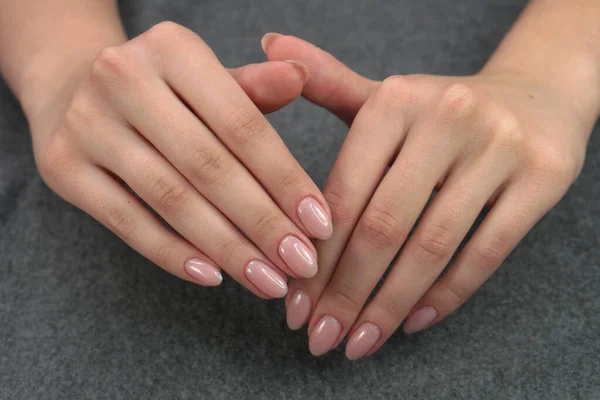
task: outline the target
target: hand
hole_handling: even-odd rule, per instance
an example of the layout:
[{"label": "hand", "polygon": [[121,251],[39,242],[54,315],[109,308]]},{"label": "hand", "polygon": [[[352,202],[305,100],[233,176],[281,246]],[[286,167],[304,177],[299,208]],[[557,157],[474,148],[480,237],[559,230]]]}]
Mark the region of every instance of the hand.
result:
[{"label": "hand", "polygon": [[[351,71],[327,53],[299,39],[287,36],[267,35],[262,42],[269,60],[297,59],[308,65],[311,75],[302,95],[331,111],[352,125],[329,177],[323,193],[331,208],[335,230],[330,240],[316,244],[320,259],[319,273],[312,279],[291,281],[287,305],[288,325],[296,330],[310,318],[308,327],[310,352],[320,356],[335,347],[348,335],[347,357],[355,359],[374,353],[405,320],[404,331],[412,333],[437,323],[455,310],[484,283],[537,221],[557,203],[577,176],[583,164],[586,142],[592,126],[562,94],[551,85],[524,74],[497,71],[466,77],[450,77],[419,75],[391,77],[380,83],[368,80]],[[490,207],[489,213],[453,263],[441,274],[484,207]],[[381,287],[370,303],[363,308],[367,299],[402,246],[402,250]],[[430,205],[426,206],[434,189],[439,191]]]},{"label": "hand", "polygon": [[[287,290],[285,274],[295,277],[310,277],[317,273],[316,253],[308,237],[329,238],[332,229],[328,209],[318,189],[290,153],[281,139],[260,111],[274,111],[298,97],[306,78],[306,67],[296,62],[271,62],[227,71],[204,42],[191,31],[172,23],[163,23],[125,44],[101,52],[71,98],[54,100],[66,102],[59,124],[47,132],[33,132],[36,161],[43,178],[54,191],[104,224],[138,252],[176,276],[208,287],[221,283],[220,268],[261,298],[283,297]],[[169,229],[146,208],[142,200],[163,218],[177,233]],[[142,202],[125,188],[131,188]],[[39,120],[34,126],[45,126]]]}]

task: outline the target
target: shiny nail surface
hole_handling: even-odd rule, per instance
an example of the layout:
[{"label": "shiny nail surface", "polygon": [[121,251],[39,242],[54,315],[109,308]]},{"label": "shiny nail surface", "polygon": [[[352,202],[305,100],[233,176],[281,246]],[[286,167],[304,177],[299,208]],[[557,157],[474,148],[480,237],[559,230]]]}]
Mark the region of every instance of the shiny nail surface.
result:
[{"label": "shiny nail surface", "polygon": [[301,277],[306,278],[310,278],[316,275],[318,268],[316,258],[310,249],[297,237],[290,235],[284,238],[280,243],[279,248],[279,255],[289,268]]},{"label": "shiny nail surface", "polygon": [[437,310],[434,307],[428,306],[422,308],[418,310],[408,318],[404,325],[403,330],[407,333],[414,333],[422,330],[426,328],[436,319],[438,314]]},{"label": "shiny nail surface", "polygon": [[381,330],[374,323],[366,322],[361,325],[353,334],[348,341],[346,348],[346,357],[351,360],[356,360],[361,358],[368,354],[368,353],[381,336]]},{"label": "shiny nail surface", "polygon": [[206,261],[195,258],[186,261],[184,268],[187,274],[202,285],[205,286],[218,286],[223,280],[220,270],[214,265]]},{"label": "shiny nail surface", "polygon": [[301,201],[298,207],[298,217],[303,224],[307,231],[315,237],[319,239],[325,240],[330,238],[333,232],[333,226],[330,218],[318,201],[312,197],[307,197]]},{"label": "shiny nail surface", "polygon": [[275,298],[279,298],[284,297],[287,293],[287,285],[284,277],[278,272],[263,262],[257,260],[253,260],[246,265],[245,274],[248,280],[262,292],[266,295]]},{"label": "shiny nail surface", "polygon": [[266,53],[269,45],[272,40],[282,35],[279,34],[270,32],[272,33],[269,33],[265,34],[261,40],[261,46],[264,52]]},{"label": "shiny nail surface", "polygon": [[309,296],[301,290],[297,290],[289,301],[286,316],[287,326],[292,330],[300,329],[307,321],[311,310],[311,301]]},{"label": "shiny nail surface", "polygon": [[319,356],[325,354],[333,348],[341,331],[341,324],[337,319],[328,315],[323,316],[314,329],[309,338],[309,351],[315,356]]}]

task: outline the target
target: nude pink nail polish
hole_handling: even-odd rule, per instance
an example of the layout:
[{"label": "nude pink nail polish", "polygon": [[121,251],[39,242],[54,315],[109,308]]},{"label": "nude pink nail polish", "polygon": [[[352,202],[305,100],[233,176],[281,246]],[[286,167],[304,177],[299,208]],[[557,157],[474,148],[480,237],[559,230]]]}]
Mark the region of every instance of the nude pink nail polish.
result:
[{"label": "nude pink nail polish", "polygon": [[434,307],[429,306],[423,307],[418,310],[407,319],[404,325],[403,329],[405,333],[414,333],[422,330],[426,328],[436,319],[438,314],[437,310]]},{"label": "nude pink nail polish", "polygon": [[275,298],[283,298],[287,293],[287,286],[285,278],[281,276],[281,274],[262,261],[254,260],[247,264],[245,270],[245,274],[248,280],[262,292],[266,295]]},{"label": "nude pink nail polish", "polygon": [[333,232],[333,228],[331,219],[317,200],[312,197],[307,197],[301,201],[298,207],[298,217],[308,232],[315,237],[319,239],[325,240],[330,238]]},{"label": "nude pink nail polish", "polygon": [[292,330],[300,329],[307,321],[311,310],[311,299],[306,293],[301,290],[297,290],[294,294],[289,302],[287,309],[286,318],[288,327]]},{"label": "nude pink nail polish", "polygon": [[289,268],[301,277],[306,278],[310,278],[316,275],[317,271],[317,265],[316,258],[308,247],[297,237],[290,235],[284,238],[280,243],[279,248],[279,255]]},{"label": "nude pink nail polish", "polygon": [[214,265],[206,261],[195,258],[186,261],[184,268],[187,274],[204,286],[218,286],[223,280],[220,270]]},{"label": "nude pink nail polish", "polygon": [[265,34],[261,40],[261,46],[263,50],[263,52],[267,52],[268,47],[272,40],[282,35],[275,33],[271,32],[266,34]]},{"label": "nude pink nail polish", "polygon": [[360,326],[349,339],[346,349],[346,357],[351,360],[356,360],[361,358],[368,354],[372,347],[374,346],[381,336],[381,330],[374,323],[367,322],[360,325]]},{"label": "nude pink nail polish", "polygon": [[324,315],[314,329],[309,338],[309,351],[315,356],[320,356],[330,351],[335,344],[342,328],[340,322],[335,318],[328,315]]}]

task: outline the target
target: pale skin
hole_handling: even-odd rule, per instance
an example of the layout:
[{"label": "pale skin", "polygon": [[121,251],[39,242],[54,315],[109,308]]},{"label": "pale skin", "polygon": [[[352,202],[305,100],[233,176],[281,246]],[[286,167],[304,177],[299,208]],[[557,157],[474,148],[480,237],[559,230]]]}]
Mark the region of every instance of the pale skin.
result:
[{"label": "pale skin", "polygon": [[[190,275],[188,260],[199,260],[224,271],[262,298],[286,297],[288,324],[294,330],[308,323],[309,347],[314,356],[327,353],[347,337],[346,355],[353,360],[375,353],[402,324],[409,334],[431,326],[452,313],[484,283],[531,228],[559,201],[583,168],[586,144],[600,110],[600,5],[596,0],[533,0],[481,72],[467,77],[416,75],[390,77],[379,83],[358,75],[324,51],[295,37],[269,34],[262,41],[269,62],[226,71],[201,39],[183,27],[165,23],[130,41],[125,41],[113,1],[58,1],[63,9],[78,10],[80,18],[57,22],[48,18],[28,24],[28,2],[1,0],[0,31],[0,67],[23,107],[30,123],[37,165],[50,188],[109,227],[138,251],[176,276],[207,285],[219,283]],[[351,128],[321,195],[259,112],[275,111],[300,95],[338,115]],[[292,235],[319,264],[318,272],[282,251],[282,240]],[[304,222],[297,206],[307,197],[320,206],[326,223],[321,226]],[[181,234],[175,235],[160,224],[119,183],[124,181]],[[490,211],[449,268],[443,270],[484,207]],[[217,168],[197,168],[199,149],[218,148]],[[252,260],[260,260],[274,275],[259,288],[253,280]],[[371,302],[367,299],[401,247],[405,246]],[[199,69],[213,77],[209,80],[197,79]],[[41,12],[61,14],[56,4]],[[425,204],[435,189],[439,192],[424,212]],[[286,287],[284,273],[294,278]],[[247,239],[237,233],[236,226],[247,234]],[[210,96],[218,86],[221,97]],[[312,247],[309,238],[321,239]],[[247,195],[239,204],[240,190]]]}]

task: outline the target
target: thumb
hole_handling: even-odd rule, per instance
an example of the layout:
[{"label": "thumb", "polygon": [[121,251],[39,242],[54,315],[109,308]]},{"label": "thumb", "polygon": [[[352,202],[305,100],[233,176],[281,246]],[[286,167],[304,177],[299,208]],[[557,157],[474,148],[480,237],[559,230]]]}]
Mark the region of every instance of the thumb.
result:
[{"label": "thumb", "polygon": [[259,109],[264,113],[270,113],[278,110],[298,98],[301,94],[305,83],[307,82],[309,75],[308,67],[301,62],[293,60],[287,60],[285,61],[274,61],[257,64],[250,64],[237,68],[229,69],[229,72]]},{"label": "thumb", "polygon": [[358,111],[379,84],[356,73],[325,51],[301,39],[291,36],[286,36],[275,33],[268,33],[263,38],[261,42],[264,51],[270,61],[291,59],[298,60],[307,65],[310,72],[310,78],[305,85],[302,94],[306,99],[328,110],[350,125]]}]

